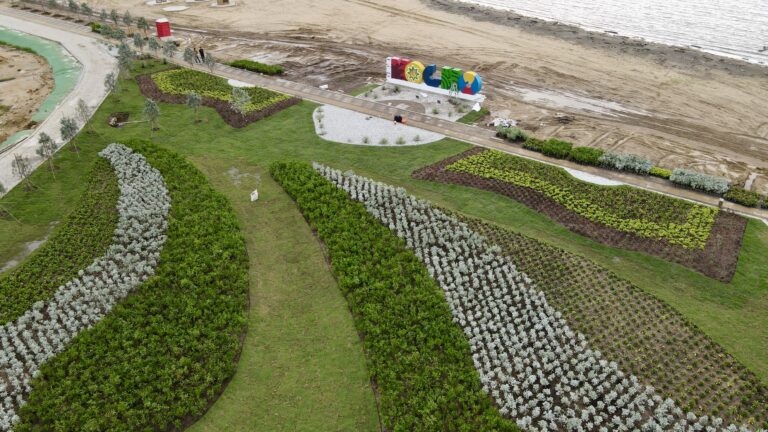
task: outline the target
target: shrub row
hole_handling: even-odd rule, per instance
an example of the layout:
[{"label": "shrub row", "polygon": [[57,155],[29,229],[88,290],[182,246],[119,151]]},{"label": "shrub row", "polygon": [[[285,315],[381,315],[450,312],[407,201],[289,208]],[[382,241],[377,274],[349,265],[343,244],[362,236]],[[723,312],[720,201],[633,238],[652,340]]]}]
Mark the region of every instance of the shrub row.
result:
[{"label": "shrub row", "polygon": [[278,75],[284,73],[283,67],[279,65],[268,65],[263,63],[250,60],[240,59],[242,60],[236,60],[228,63],[229,66],[263,74],[268,75]]},{"label": "shrub row", "polygon": [[668,180],[671,176],[672,175],[672,171],[668,169],[663,168],[654,166],[655,167],[652,167],[649,173],[650,175]]},{"label": "shrub row", "polygon": [[720,195],[724,194],[729,190],[730,186],[729,181],[724,178],[705,174],[689,170],[677,168],[673,170],[670,180],[673,183],[693,189]]},{"label": "shrub row", "polygon": [[77,276],[78,271],[89,265],[95,258],[104,254],[111,242],[117,223],[116,204],[120,193],[116,177],[112,168],[106,160],[98,158],[86,183],[86,189],[75,208],[42,246],[19,266],[0,277],[0,324],[14,320],[28,310],[35,302],[50,298],[56,291],[58,287]]},{"label": "shrub row", "polygon": [[724,196],[726,200],[749,207],[757,207],[761,205],[765,206],[765,197],[755,192],[745,190],[745,189],[732,186]]},{"label": "shrub row", "polygon": [[213,190],[204,176],[181,157],[146,142],[135,141],[127,144],[145,156],[148,162],[162,173],[172,200],[166,243],[155,274],[117,306],[100,322],[74,339],[69,347],[42,367],[40,376],[33,382],[28,404],[22,407],[16,431],[60,430],[95,431],[118,430],[176,430],[203,413],[233,374],[242,344],[248,288],[248,263],[246,250],[237,220],[227,199]]},{"label": "shrub row", "polygon": [[578,180],[561,168],[495,151],[486,151],[452,163],[447,170],[466,173],[490,179],[495,179],[518,186],[530,188],[539,192],[577,214],[590,220],[615,229],[654,239],[662,239],[689,249],[704,249],[710,234],[718,210],[629,186],[602,186]]},{"label": "shrub row", "polygon": [[448,430],[453,431],[516,431],[516,426],[502,417],[482,388],[478,374],[473,364],[468,340],[458,325],[454,324],[450,310],[442,291],[413,252],[408,251],[404,242],[367,212],[363,204],[351,201],[346,194],[321,176],[309,164],[291,163],[276,163],[271,166],[271,174],[295,200],[302,213],[324,242],[340,288],[348,301],[357,329],[361,333],[368,362],[368,369],[379,393],[381,421],[385,430],[406,431]]},{"label": "shrub row", "polygon": [[570,154],[570,159],[578,163],[586,165],[599,166],[601,165],[600,159],[604,152],[603,150],[597,148],[589,147],[577,147],[573,148]]},{"label": "shrub row", "polygon": [[496,130],[496,137],[503,138],[515,142],[528,140],[529,138],[528,134],[521,129],[516,127],[507,127],[499,126]]},{"label": "shrub row", "polygon": [[644,157],[632,154],[623,154],[610,152],[606,152],[598,159],[603,166],[616,170],[633,172],[639,174],[647,175],[653,167],[653,163],[651,161]]}]

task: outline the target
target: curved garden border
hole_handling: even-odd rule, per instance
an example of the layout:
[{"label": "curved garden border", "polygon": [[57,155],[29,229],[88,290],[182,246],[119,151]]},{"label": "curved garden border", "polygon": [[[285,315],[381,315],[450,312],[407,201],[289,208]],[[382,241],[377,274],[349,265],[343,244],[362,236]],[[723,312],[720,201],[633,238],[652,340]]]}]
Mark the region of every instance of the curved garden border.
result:
[{"label": "curved garden border", "polygon": [[[267,108],[260,110],[251,112],[243,116],[235,110],[232,107],[228,102],[205,96],[202,99],[202,105],[215,109],[226,123],[235,128],[241,128],[285,109],[301,102],[301,99],[293,97],[276,103],[271,105]],[[136,80],[141,93],[146,97],[159,102],[178,104],[186,104],[186,97],[181,95],[173,95],[162,92],[151,77],[151,74],[136,75]]]},{"label": "curved garden border", "polygon": [[416,179],[428,180],[477,188],[500,194],[522,203],[544,215],[574,232],[609,246],[646,253],[685,266],[722,282],[729,282],[735,273],[747,220],[743,217],[724,211],[719,212],[716,218],[709,238],[703,250],[687,249],[664,240],[649,239],[602,225],[576,214],[565,207],[535,190],[510,184],[499,180],[488,179],[478,176],[446,170],[447,166],[457,161],[488,150],[476,147],[467,151],[443,160],[435,164],[416,170],[411,176]]}]

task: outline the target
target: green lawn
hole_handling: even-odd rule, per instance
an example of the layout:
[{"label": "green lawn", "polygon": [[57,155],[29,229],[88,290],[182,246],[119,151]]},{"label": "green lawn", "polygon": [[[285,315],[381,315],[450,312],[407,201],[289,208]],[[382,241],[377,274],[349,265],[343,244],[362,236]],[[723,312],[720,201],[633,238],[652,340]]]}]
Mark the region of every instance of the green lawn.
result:
[{"label": "green lawn", "polygon": [[[609,268],[672,305],[768,383],[768,253],[768,225],[754,221],[749,222],[737,273],[730,284],[720,283],[685,268],[643,254],[607,247],[575,234],[521,204],[486,191],[410,179],[411,171],[470,148],[467,144],[449,140],[423,146],[371,147],[326,142],[315,135],[311,116],[315,105],[305,102],[241,129],[229,128],[212,109],[201,108],[202,124],[194,125],[192,111],[182,106],[161,104],[160,130],[154,134],[154,142],[182,153],[209,177],[214,185],[230,198],[241,220],[251,260],[251,308],[248,334],[237,374],[219,401],[194,430],[329,430],[375,430],[378,423],[361,351],[345,304],[323,260],[320,247],[286,195],[269,178],[266,167],[274,160],[313,160],[407,188],[412,193],[459,212],[507,226],[513,230],[585,256]],[[114,130],[105,124],[109,112],[130,111],[132,120],[139,120],[144,101],[133,82],[126,82],[118,99],[112,94],[92,119],[100,135],[83,134],[77,138],[84,150],[81,160],[64,150],[56,183],[42,170],[35,175],[41,190],[27,194],[17,189],[2,200],[25,224],[23,230],[9,220],[0,223],[0,251],[20,248],[19,243],[42,237],[49,221],[60,220],[78,198],[93,154],[106,144],[134,137],[148,138],[149,126],[141,123]],[[260,202],[250,204],[247,195],[254,186],[261,192]],[[250,176],[240,176],[241,185],[235,185],[229,172],[232,167]]]},{"label": "green lawn", "polygon": [[478,111],[471,111],[465,115],[461,118],[456,121],[467,124],[474,124],[480,119],[489,114],[490,114],[490,109],[483,107]]}]

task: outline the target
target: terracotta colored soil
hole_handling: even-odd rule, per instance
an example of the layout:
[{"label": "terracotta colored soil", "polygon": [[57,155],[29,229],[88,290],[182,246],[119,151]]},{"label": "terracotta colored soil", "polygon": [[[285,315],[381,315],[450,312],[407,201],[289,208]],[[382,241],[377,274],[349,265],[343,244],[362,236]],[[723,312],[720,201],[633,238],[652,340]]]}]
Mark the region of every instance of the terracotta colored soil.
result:
[{"label": "terracotta colored soil", "polygon": [[487,150],[478,147],[413,172],[413,178],[473,187],[497,193],[513,199],[545,215],[574,232],[609,246],[646,253],[687,267],[724,282],[730,282],[735,272],[743,235],[747,224],[746,218],[724,211],[719,212],[704,250],[693,250],[661,240],[656,240],[617,230],[589,220],[573,212],[534,189],[517,186],[498,180],[488,179],[465,173],[459,173],[447,170],[447,166],[461,159]]}]

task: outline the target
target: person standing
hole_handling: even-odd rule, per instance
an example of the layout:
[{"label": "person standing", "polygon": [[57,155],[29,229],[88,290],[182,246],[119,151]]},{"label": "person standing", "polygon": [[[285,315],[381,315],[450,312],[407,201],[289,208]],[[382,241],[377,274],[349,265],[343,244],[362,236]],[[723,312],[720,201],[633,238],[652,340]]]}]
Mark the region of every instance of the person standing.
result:
[{"label": "person standing", "polygon": [[199,52],[197,48],[195,47],[193,47],[193,50],[195,58],[195,63],[201,63],[202,61],[199,55]]},{"label": "person standing", "polygon": [[205,54],[203,49],[202,46],[199,50],[199,54],[200,56],[201,62],[205,62]]}]

